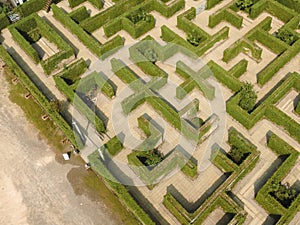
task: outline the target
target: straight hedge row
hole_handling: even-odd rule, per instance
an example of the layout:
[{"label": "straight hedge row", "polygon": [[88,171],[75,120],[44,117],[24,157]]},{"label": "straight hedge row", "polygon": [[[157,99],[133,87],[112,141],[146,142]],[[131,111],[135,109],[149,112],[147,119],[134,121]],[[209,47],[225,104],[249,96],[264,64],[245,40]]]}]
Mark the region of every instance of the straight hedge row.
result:
[{"label": "straight hedge row", "polygon": [[258,121],[265,117],[282,127],[289,132],[292,137],[294,137],[300,144],[300,125],[287,115],[275,107],[274,104],[277,103],[292,87],[298,91],[300,90],[299,83],[300,79],[298,73],[292,73],[287,79],[282,82],[280,86],[269,95],[258,107],[253,110],[253,112],[249,113],[244,110],[238,105],[240,98],[239,93],[226,102],[226,111],[246,128],[249,129],[253,127]]},{"label": "straight hedge row", "polygon": [[237,14],[232,10],[229,8],[224,8],[209,16],[209,22],[208,26],[212,28],[219,24],[219,23],[223,21],[227,21],[229,23],[233,26],[239,29],[242,27],[243,19],[243,17]]},{"label": "straight hedge row", "polygon": [[158,0],[149,0],[145,1],[141,0],[120,0],[113,6],[104,11],[99,13],[92,17],[84,21],[80,24],[85,31],[91,33],[100,28],[111,21],[119,21],[115,25],[114,23],[115,29],[110,28],[110,32],[107,31],[108,35],[113,29],[114,31],[121,28],[117,25],[118,23],[120,27],[119,19],[120,21],[120,15],[122,18],[124,13],[125,14],[133,8],[137,7],[140,8],[145,9],[146,12],[150,12],[154,10],[157,11],[166,17],[170,17],[185,6],[185,0],[176,0],[170,4],[167,4]]},{"label": "straight hedge row", "polygon": [[[85,31],[83,28],[70,18],[68,14],[67,14],[61,9],[54,4],[52,4],[51,7],[53,11],[54,15],[55,18],[59,21],[68,29],[74,34],[75,34],[80,41],[93,53],[99,57],[104,57],[108,54],[122,46],[123,46],[123,41],[121,37],[119,35],[104,44],[103,45]],[[87,18],[85,21],[88,20]]]},{"label": "straight hedge row", "polygon": [[273,182],[277,182],[283,180],[285,176],[289,173],[296,163],[299,156],[299,153],[284,141],[276,135],[272,133],[269,137],[267,145],[279,156],[288,156],[281,165],[268,180],[264,185],[259,191],[256,197],[256,201],[265,209],[271,214],[281,215],[281,217],[277,224],[288,224],[292,220],[294,216],[298,211],[300,207],[300,196],[299,194],[292,204],[288,209],[279,203],[275,198],[270,195],[273,189],[272,187]]},{"label": "straight hedge row", "polygon": [[4,12],[3,11],[0,15],[0,31],[10,25],[10,22],[8,18]]},{"label": "straight hedge row", "polygon": [[31,80],[11,57],[8,53],[3,47],[4,46],[0,46],[0,56],[3,60],[14,73],[20,80],[27,90],[28,90],[47,113],[54,122],[62,131],[70,141],[76,148],[81,149],[83,146],[83,144],[77,133],[74,133],[73,129],[71,127],[65,120],[58,112],[53,110],[51,105],[49,101]]}]

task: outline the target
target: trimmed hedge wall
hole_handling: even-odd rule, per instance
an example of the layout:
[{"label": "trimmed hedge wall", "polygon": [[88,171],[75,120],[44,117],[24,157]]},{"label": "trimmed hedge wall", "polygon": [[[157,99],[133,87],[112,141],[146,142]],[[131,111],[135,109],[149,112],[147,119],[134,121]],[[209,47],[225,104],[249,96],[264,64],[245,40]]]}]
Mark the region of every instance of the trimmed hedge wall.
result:
[{"label": "trimmed hedge wall", "polygon": [[25,52],[34,62],[34,63],[38,64],[40,62],[40,58],[37,52],[31,45],[20,33],[15,27],[11,26],[8,28],[14,40]]},{"label": "trimmed hedge wall", "polygon": [[275,90],[256,108],[250,114],[238,106],[239,98],[239,93],[226,102],[226,111],[235,119],[242,124],[245,128],[250,129],[260,120],[265,116],[270,120],[275,123],[284,128],[293,137],[300,143],[300,125],[297,123],[287,115],[280,110],[276,108],[273,104],[277,103],[291,88],[295,88],[298,92],[300,90],[299,83],[300,81],[299,74],[293,72],[287,79],[283,81],[279,87]]},{"label": "trimmed hedge wall", "polygon": [[[113,53],[111,52],[117,49],[121,46],[123,46],[123,40],[119,35],[107,42],[103,45],[90,35],[86,33],[84,29],[69,17],[69,15],[67,14],[61,9],[54,4],[52,4],[51,7],[53,11],[54,15],[55,18],[59,21],[68,29],[74,34],[75,34],[80,41],[93,53],[99,57],[103,58],[104,57],[108,56],[107,53]],[[84,22],[88,20],[89,20],[89,18],[85,20],[84,21]]]},{"label": "trimmed hedge wall", "polygon": [[272,133],[269,138],[267,143],[268,147],[272,149],[277,155],[282,156],[280,155],[288,156],[281,165],[268,180],[264,185],[259,191],[256,197],[256,201],[265,209],[271,214],[281,215],[281,217],[277,224],[288,224],[292,220],[294,216],[298,211],[300,207],[300,196],[299,194],[288,209],[282,205],[273,197],[269,193],[273,191],[272,184],[273,182],[277,182],[283,180],[286,175],[288,174],[295,164],[299,156],[299,153],[284,141],[276,135]]},{"label": "trimmed hedge wall", "polygon": [[12,11],[19,14],[23,17],[26,17],[32,14],[33,13],[37,12],[41,10],[45,7],[47,0],[30,0],[20,5],[14,10]]},{"label": "trimmed hedge wall", "polygon": [[10,25],[10,22],[8,18],[5,13],[1,13],[0,16],[0,31]]},{"label": "trimmed hedge wall", "polygon": [[48,114],[50,117],[55,123],[62,131],[74,146],[79,149],[83,148],[83,144],[81,140],[77,134],[75,133],[71,127],[57,111],[53,111],[52,107],[49,101],[37,87],[24,72],[19,66],[11,57],[4,48],[0,44],[0,56],[7,65],[14,73],[22,83],[25,87],[33,96],[42,107]]},{"label": "trimmed hedge wall", "polygon": [[232,221],[234,221],[238,224],[243,224],[246,218],[246,212],[234,201],[227,194],[234,186],[240,180],[255,167],[259,157],[259,153],[254,145],[246,139],[243,135],[233,128],[231,128],[228,133],[228,140],[230,145],[235,145],[243,149],[251,154],[239,166],[232,161],[223,153],[218,149],[212,152],[213,163],[224,172],[230,172],[231,174],[223,183],[219,185],[213,193],[209,196],[206,199],[195,211],[187,211],[179,201],[169,192],[164,197],[163,203],[166,207],[178,220],[182,224],[202,224],[206,217],[213,212],[216,207],[222,207],[225,212],[234,213],[235,215]]},{"label": "trimmed hedge wall", "polygon": [[79,23],[90,17],[90,15],[86,7],[84,6],[82,6],[75,10],[70,13],[69,14],[69,15],[75,22]]},{"label": "trimmed hedge wall", "polygon": [[81,4],[87,0],[68,0],[69,5],[72,9],[73,8]]},{"label": "trimmed hedge wall", "polygon": [[300,52],[300,40],[298,40],[290,47],[283,53],[279,56],[266,67],[261,71],[259,72],[257,76],[257,80],[258,84],[262,86],[270,80],[277,72],[293,58]]},{"label": "trimmed hedge wall", "polygon": [[243,17],[237,14],[232,10],[228,8],[224,8],[226,9],[222,9],[213,14],[209,16],[209,22],[208,26],[212,28],[219,24],[220,22],[225,20],[226,21],[235,27],[239,29],[242,27],[243,19]]},{"label": "trimmed hedge wall", "polygon": [[214,7],[214,6],[218,4],[223,0],[207,0],[207,2],[206,9],[210,9]]}]

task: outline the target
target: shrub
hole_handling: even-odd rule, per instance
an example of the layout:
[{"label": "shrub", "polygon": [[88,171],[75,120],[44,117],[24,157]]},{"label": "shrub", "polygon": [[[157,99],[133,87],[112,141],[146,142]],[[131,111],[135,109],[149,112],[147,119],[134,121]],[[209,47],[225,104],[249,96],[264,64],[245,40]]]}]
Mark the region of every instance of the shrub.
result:
[{"label": "shrub", "polygon": [[121,142],[117,136],[112,137],[109,141],[104,144],[106,145],[104,145],[107,151],[113,156],[117,155],[123,148],[123,146]]},{"label": "shrub", "polygon": [[237,0],[236,2],[236,6],[241,10],[247,10],[245,11],[249,10],[250,7],[254,4],[253,1],[254,0]]},{"label": "shrub", "polygon": [[291,45],[299,39],[292,33],[285,29],[281,29],[275,33],[275,36],[279,39],[286,43],[286,44]]},{"label": "shrub", "polygon": [[249,112],[250,111],[254,108],[257,99],[257,95],[253,89],[254,88],[252,84],[247,82],[247,83],[244,84],[241,89],[240,94],[239,106],[245,110]]},{"label": "shrub", "polygon": [[15,12],[19,14],[23,17],[26,17],[32,14],[33,13],[37,12],[41,10],[45,7],[46,3],[46,0],[30,0],[18,6],[13,12]]}]

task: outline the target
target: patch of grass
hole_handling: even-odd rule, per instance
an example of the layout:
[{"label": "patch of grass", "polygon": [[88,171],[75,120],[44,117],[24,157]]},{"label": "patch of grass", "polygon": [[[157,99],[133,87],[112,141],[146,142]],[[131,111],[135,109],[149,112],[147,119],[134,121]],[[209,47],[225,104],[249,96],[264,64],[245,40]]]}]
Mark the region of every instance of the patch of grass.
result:
[{"label": "patch of grass", "polygon": [[93,190],[94,192],[93,199],[97,195],[104,203],[114,214],[122,223],[120,224],[129,225],[136,224],[140,224],[139,222],[131,212],[127,211],[125,207],[121,204],[119,200],[105,185],[101,180],[103,179],[99,177],[92,171],[83,177],[83,178],[85,185]]},{"label": "patch of grass", "polygon": [[25,99],[25,94],[29,92],[24,88],[20,82],[14,85],[11,80],[16,77],[7,67],[4,72],[4,76],[8,82],[10,87],[9,94],[9,99],[14,103],[18,105],[23,111],[28,121],[34,125],[39,131],[39,135],[47,141],[47,143],[54,147],[55,150],[59,150],[60,152],[64,152],[68,146],[61,142],[65,137],[61,131],[50,119],[42,120],[42,116],[46,114],[42,109],[32,97]]}]

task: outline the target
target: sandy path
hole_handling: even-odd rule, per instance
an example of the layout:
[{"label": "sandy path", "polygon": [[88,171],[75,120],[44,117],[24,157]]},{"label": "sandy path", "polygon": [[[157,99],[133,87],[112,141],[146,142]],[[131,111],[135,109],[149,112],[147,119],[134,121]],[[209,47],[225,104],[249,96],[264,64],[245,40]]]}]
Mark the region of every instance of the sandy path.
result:
[{"label": "sandy path", "polygon": [[0,149],[1,153],[0,160],[0,224],[59,224],[118,224],[114,219],[113,214],[100,202],[92,201],[84,195],[75,195],[71,185],[68,181],[67,175],[74,166],[67,164],[59,164],[55,159],[55,154],[46,143],[40,140],[37,135],[37,131],[26,120],[22,110],[8,99],[8,86],[1,74],[0,76]]}]

